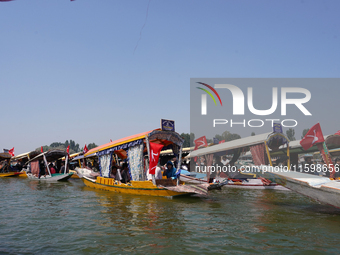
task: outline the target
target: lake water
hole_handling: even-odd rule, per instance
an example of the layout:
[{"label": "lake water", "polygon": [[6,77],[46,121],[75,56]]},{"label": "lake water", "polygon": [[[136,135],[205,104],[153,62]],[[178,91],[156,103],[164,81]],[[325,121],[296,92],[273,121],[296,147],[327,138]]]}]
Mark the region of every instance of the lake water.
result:
[{"label": "lake water", "polygon": [[211,192],[209,198],[178,198],[172,199],[144,196],[125,195],[97,190],[85,187],[81,180],[74,179],[67,182],[49,183],[17,178],[0,178],[0,199],[0,254],[124,254],[131,253],[158,254],[228,253],[237,254],[260,253],[280,254],[284,253],[309,254],[340,254],[340,210],[321,204],[308,198],[292,192],[265,190],[249,190],[230,188]]}]

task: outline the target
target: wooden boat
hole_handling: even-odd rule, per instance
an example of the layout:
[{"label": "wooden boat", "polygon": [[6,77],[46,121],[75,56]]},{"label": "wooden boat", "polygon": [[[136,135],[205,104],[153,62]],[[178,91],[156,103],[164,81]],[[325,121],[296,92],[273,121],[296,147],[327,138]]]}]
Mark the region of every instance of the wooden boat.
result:
[{"label": "wooden boat", "polygon": [[[163,144],[165,149],[171,148],[179,154],[179,159],[181,159],[183,139],[178,133],[171,131],[163,131],[159,129],[149,131],[117,140],[97,147],[87,152],[84,157],[96,153],[99,160],[100,176],[96,177],[83,174],[82,179],[85,185],[93,188],[129,194],[173,197],[187,195],[207,195],[207,184],[199,185],[183,185],[179,180],[165,179],[150,181],[146,180],[146,169],[148,169],[148,159],[150,154],[149,147],[149,142]],[[118,162],[122,160],[127,160],[129,167],[129,172],[131,180],[128,184],[121,183],[110,177],[111,165],[112,160]]]},{"label": "wooden boat", "polygon": [[0,153],[0,177],[15,177],[20,175],[22,173],[14,171],[13,171],[10,166],[10,160],[12,156],[7,152],[2,152],[4,153]]},{"label": "wooden boat", "polygon": [[[40,154],[39,153],[38,151],[31,151],[29,152],[23,153],[18,155],[11,158],[11,162],[15,162],[17,164],[19,161],[20,163],[21,169],[17,169],[17,171],[20,171],[18,176],[21,178],[27,178],[26,171],[28,170],[25,168],[25,164],[31,159]],[[16,167],[15,165],[14,168]]]},{"label": "wooden boat", "polygon": [[[88,154],[87,153],[86,158],[84,154],[82,154],[78,155],[71,160],[71,164],[74,163],[78,166],[73,170],[70,170],[70,172],[73,172],[72,178],[81,179],[83,175],[91,177],[91,173],[93,173],[92,169],[90,169],[86,167],[88,162],[90,161],[94,161],[97,157],[96,153],[91,153],[93,154]],[[98,174],[94,174],[93,176],[98,176]]]},{"label": "wooden boat", "polygon": [[[256,135],[227,142],[200,149],[190,152],[189,156],[191,159],[191,170],[200,173],[205,169],[206,170],[213,166],[212,161],[212,157],[220,157],[223,155],[231,155],[232,159],[228,166],[225,166],[224,170],[221,169],[219,177],[215,178],[216,185],[223,187],[245,188],[252,189],[263,189],[288,190],[275,182],[268,181],[253,173],[245,170],[255,165],[268,164],[273,165],[273,162],[267,158],[266,154],[270,152],[270,148],[276,150],[281,146],[287,146],[289,152],[289,140],[281,133],[266,133],[264,134]],[[249,164],[245,165],[239,164],[237,162],[241,155],[250,151],[253,156],[254,164]],[[192,159],[196,157],[205,157],[207,163],[210,156],[210,163],[202,168]],[[210,172],[205,170],[206,175],[205,180],[209,179]]]},{"label": "wooden boat", "polygon": [[[26,171],[26,174],[29,179],[37,180],[50,181],[64,181],[69,179],[72,175],[72,173],[67,173],[68,163],[68,153],[62,150],[52,150],[47,152],[41,153],[35,157],[29,160],[29,161],[25,164],[29,166],[29,170]],[[59,159],[64,156],[66,157],[65,164],[65,168],[64,173],[55,173],[51,174],[48,164],[48,162],[51,162]],[[45,173],[44,175],[41,175],[41,167],[44,167]]]},{"label": "wooden boat", "polygon": [[[295,167],[298,165],[297,158],[298,158],[297,154],[305,152],[300,144],[300,141],[294,141],[290,156],[293,160],[292,163],[292,167],[271,168],[267,166],[260,166],[258,174],[263,177],[276,182],[300,194],[307,196],[320,202],[331,205],[340,209],[340,181],[336,179],[335,180],[328,177],[329,175],[328,170],[324,168],[322,172],[306,173],[301,169],[303,168]],[[325,139],[328,149],[340,147],[340,136],[331,135],[333,136],[325,136]],[[318,151],[317,145],[315,145],[308,149],[308,153]],[[282,149],[274,153],[274,155],[279,155],[287,152],[283,149]],[[327,172],[326,176],[320,174],[323,172]]]}]

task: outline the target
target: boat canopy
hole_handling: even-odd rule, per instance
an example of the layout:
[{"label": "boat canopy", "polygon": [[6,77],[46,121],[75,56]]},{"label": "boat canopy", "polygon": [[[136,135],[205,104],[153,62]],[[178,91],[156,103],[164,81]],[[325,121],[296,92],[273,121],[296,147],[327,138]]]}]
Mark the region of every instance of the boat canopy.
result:
[{"label": "boat canopy", "polygon": [[326,139],[325,137],[325,142],[327,146],[328,149],[333,148],[339,148],[340,146],[340,135],[336,134],[332,135],[329,135]]},{"label": "boat canopy", "polygon": [[41,153],[27,162],[26,164],[31,162],[34,161],[38,160],[42,160],[44,155],[45,155],[47,161],[52,161],[60,159],[60,158],[68,155],[66,151],[62,150],[52,150],[50,151],[46,151],[48,152]]},{"label": "boat canopy", "polygon": [[97,156],[97,155],[96,151],[95,153],[90,154],[86,156],[84,154],[76,156],[77,157],[72,158],[71,162],[72,161],[76,161],[81,159],[93,157]]},{"label": "boat canopy", "polygon": [[256,135],[234,140],[204,148],[193,151],[190,153],[190,157],[194,157],[223,152],[223,155],[230,154],[235,154],[241,150],[241,152],[246,152],[250,150],[250,147],[257,145],[266,143],[269,148],[273,151],[279,150],[279,147],[289,143],[288,138],[284,134],[280,133],[266,133],[264,134]]},{"label": "boat canopy", "polygon": [[31,152],[26,152],[13,157],[12,156],[12,160],[18,160],[27,158],[28,160],[33,158],[40,154],[40,152],[36,151],[29,151]]},{"label": "boat canopy", "polygon": [[11,158],[11,154],[10,154],[6,152],[2,152],[4,153],[0,153],[0,161],[6,159],[10,159]]},{"label": "boat canopy", "polygon": [[[296,141],[291,141],[289,144],[290,154],[298,154],[311,153],[319,151],[316,144],[307,150],[303,150],[305,149],[300,145],[300,141],[302,140],[294,140]],[[287,153],[287,149],[285,148],[280,148],[279,150],[271,153],[271,156],[275,157],[277,156],[286,155]],[[330,144],[326,146],[329,148],[327,149],[331,149],[340,147],[340,146],[335,147],[335,146]],[[327,135],[323,137],[327,142],[329,135]]]},{"label": "boat canopy", "polygon": [[149,142],[151,142],[164,145],[163,150],[172,149],[174,154],[181,156],[184,139],[177,133],[172,131],[163,131],[159,129],[155,129],[150,131],[127,137],[102,145],[92,149],[87,152],[84,157],[95,154],[99,157],[99,168],[102,177],[110,177],[111,167],[112,160],[116,161],[114,155],[116,155],[127,162],[130,170],[131,180],[136,181],[144,181],[146,176],[144,165],[144,154],[149,153],[148,150]]},{"label": "boat canopy", "polygon": [[83,157],[87,157],[92,154],[97,153],[98,157],[113,152],[118,155],[122,159],[126,159],[127,155],[126,150],[137,145],[142,144],[147,136],[149,141],[154,143],[163,144],[165,150],[171,144],[177,145],[171,149],[178,155],[178,147],[181,147],[184,141],[184,140],[178,133],[169,131],[163,131],[159,129],[153,130],[127,137],[99,146],[88,151]]}]

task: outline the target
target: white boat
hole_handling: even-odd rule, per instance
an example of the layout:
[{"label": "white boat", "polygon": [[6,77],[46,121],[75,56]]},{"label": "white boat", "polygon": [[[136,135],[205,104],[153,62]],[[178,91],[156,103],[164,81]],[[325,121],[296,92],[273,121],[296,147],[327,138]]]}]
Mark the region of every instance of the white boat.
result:
[{"label": "white boat", "polygon": [[331,180],[330,178],[301,172],[291,171],[281,168],[273,169],[266,166],[261,166],[259,174],[265,178],[276,182],[282,185],[291,190],[303,195],[307,196],[320,202],[334,206],[340,209],[340,184],[339,180]]},{"label": "white boat", "polygon": [[[29,170],[26,171],[27,178],[35,180],[50,181],[63,181],[67,180],[71,177],[73,173],[68,173],[68,153],[62,150],[52,150],[47,152],[41,153],[35,157],[29,160],[26,164]],[[65,168],[63,173],[51,173],[49,168],[48,163],[56,160],[60,160],[62,157],[66,157],[65,160]],[[46,169],[40,169],[44,167]],[[42,174],[42,171],[46,173]]]},{"label": "white boat", "polygon": [[[325,176],[320,175],[324,171],[316,173],[308,173],[302,172],[301,168],[295,168],[289,169],[285,167],[273,168],[266,166],[261,166],[259,169],[258,174],[265,178],[278,183],[296,192],[309,197],[323,203],[331,205],[340,209],[340,181],[335,179],[335,180]],[[333,136],[325,136],[325,140],[328,148],[337,148],[340,144],[340,136],[331,135]],[[290,155],[291,158],[297,158],[296,154],[305,152],[298,141],[294,141],[294,143]],[[318,151],[316,144],[314,146],[308,149],[308,152],[313,152]],[[286,153],[282,149],[274,154]],[[297,164],[296,161],[293,166]]]},{"label": "white boat", "polygon": [[[214,165],[204,166],[202,169],[194,163],[193,157],[208,157],[212,155],[219,157],[223,155],[232,155],[232,159],[230,165],[220,171],[220,176],[214,180],[217,186],[226,187],[246,188],[251,189],[262,189],[285,190],[289,190],[274,182],[269,181],[260,177],[253,173],[242,171],[247,169],[247,167],[252,167],[249,163],[242,165],[236,163],[240,156],[250,151],[253,157],[254,165],[268,164],[272,165],[272,162],[269,156],[271,150],[276,150],[281,146],[288,146],[289,142],[288,138],[281,133],[266,133],[260,135],[252,136],[231,141],[192,151],[188,157],[191,158],[191,171],[199,172],[197,173],[202,175],[202,171],[206,170]],[[207,172],[205,180],[209,179],[210,171],[205,171]]]}]

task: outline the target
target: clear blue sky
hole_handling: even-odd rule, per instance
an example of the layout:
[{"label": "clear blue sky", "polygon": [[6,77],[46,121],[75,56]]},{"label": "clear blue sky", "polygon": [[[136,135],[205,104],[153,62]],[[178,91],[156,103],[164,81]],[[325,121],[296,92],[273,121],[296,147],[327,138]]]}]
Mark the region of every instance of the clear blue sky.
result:
[{"label": "clear blue sky", "polygon": [[0,149],[15,147],[16,154],[31,150],[41,146],[72,139],[81,145],[94,142],[98,145],[133,134],[157,128],[161,118],[175,119],[178,133],[190,132],[190,78],[209,77],[339,77],[340,57],[340,1],[241,1],[225,1],[127,0],[123,1],[105,0],[16,0],[9,2],[0,2],[0,77],[1,131]]}]

